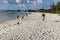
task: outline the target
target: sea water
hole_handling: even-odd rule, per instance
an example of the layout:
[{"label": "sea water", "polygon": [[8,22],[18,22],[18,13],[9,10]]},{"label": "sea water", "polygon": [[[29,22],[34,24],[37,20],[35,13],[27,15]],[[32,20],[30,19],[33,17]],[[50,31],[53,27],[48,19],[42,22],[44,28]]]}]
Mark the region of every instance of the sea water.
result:
[{"label": "sea water", "polygon": [[27,12],[0,12],[0,23],[5,22],[11,20],[16,19],[17,15],[20,15],[20,17],[23,16],[25,16]]}]

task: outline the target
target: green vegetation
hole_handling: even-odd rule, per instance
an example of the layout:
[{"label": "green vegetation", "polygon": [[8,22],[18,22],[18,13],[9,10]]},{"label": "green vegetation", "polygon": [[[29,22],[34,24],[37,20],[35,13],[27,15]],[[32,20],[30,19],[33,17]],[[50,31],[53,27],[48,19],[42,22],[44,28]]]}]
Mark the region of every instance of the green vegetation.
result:
[{"label": "green vegetation", "polygon": [[58,2],[56,3],[58,4],[54,4],[54,3],[50,6],[51,8],[50,9],[52,13],[60,13],[60,1]]},{"label": "green vegetation", "polygon": [[58,2],[56,3],[58,4],[54,4],[54,2],[51,6],[50,4],[50,9],[46,10],[47,9],[40,9],[40,11],[48,13],[56,13],[54,14],[60,13],[60,1]]}]

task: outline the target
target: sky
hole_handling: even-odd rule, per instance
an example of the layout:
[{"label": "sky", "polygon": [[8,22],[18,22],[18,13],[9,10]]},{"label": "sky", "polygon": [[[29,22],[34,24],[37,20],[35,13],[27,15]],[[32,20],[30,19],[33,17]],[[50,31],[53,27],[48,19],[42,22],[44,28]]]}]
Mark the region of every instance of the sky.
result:
[{"label": "sky", "polygon": [[60,1],[60,0],[4,0],[0,0],[0,10],[18,10],[19,8],[19,10],[32,9],[33,10],[34,9],[35,10],[44,8],[45,9],[49,9],[50,8],[50,4],[54,3],[52,2],[57,3],[59,1]]}]

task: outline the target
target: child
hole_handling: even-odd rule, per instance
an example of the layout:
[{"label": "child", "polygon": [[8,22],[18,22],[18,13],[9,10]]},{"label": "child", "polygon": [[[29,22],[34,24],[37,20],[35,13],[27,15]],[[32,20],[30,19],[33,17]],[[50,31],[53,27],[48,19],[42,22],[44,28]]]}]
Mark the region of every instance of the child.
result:
[{"label": "child", "polygon": [[42,18],[43,22],[45,20],[45,16],[47,16],[43,13],[42,15],[43,19]]}]

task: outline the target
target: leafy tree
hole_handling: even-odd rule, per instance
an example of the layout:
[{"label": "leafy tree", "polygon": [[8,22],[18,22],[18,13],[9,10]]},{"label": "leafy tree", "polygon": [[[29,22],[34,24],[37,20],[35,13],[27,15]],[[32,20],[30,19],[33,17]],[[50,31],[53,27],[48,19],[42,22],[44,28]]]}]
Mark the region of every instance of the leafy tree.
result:
[{"label": "leafy tree", "polygon": [[57,1],[57,6],[59,10],[60,8],[60,0],[58,3]]},{"label": "leafy tree", "polygon": [[57,7],[56,6],[54,3],[50,6],[51,8],[50,7],[51,11],[52,12],[56,12]]}]

